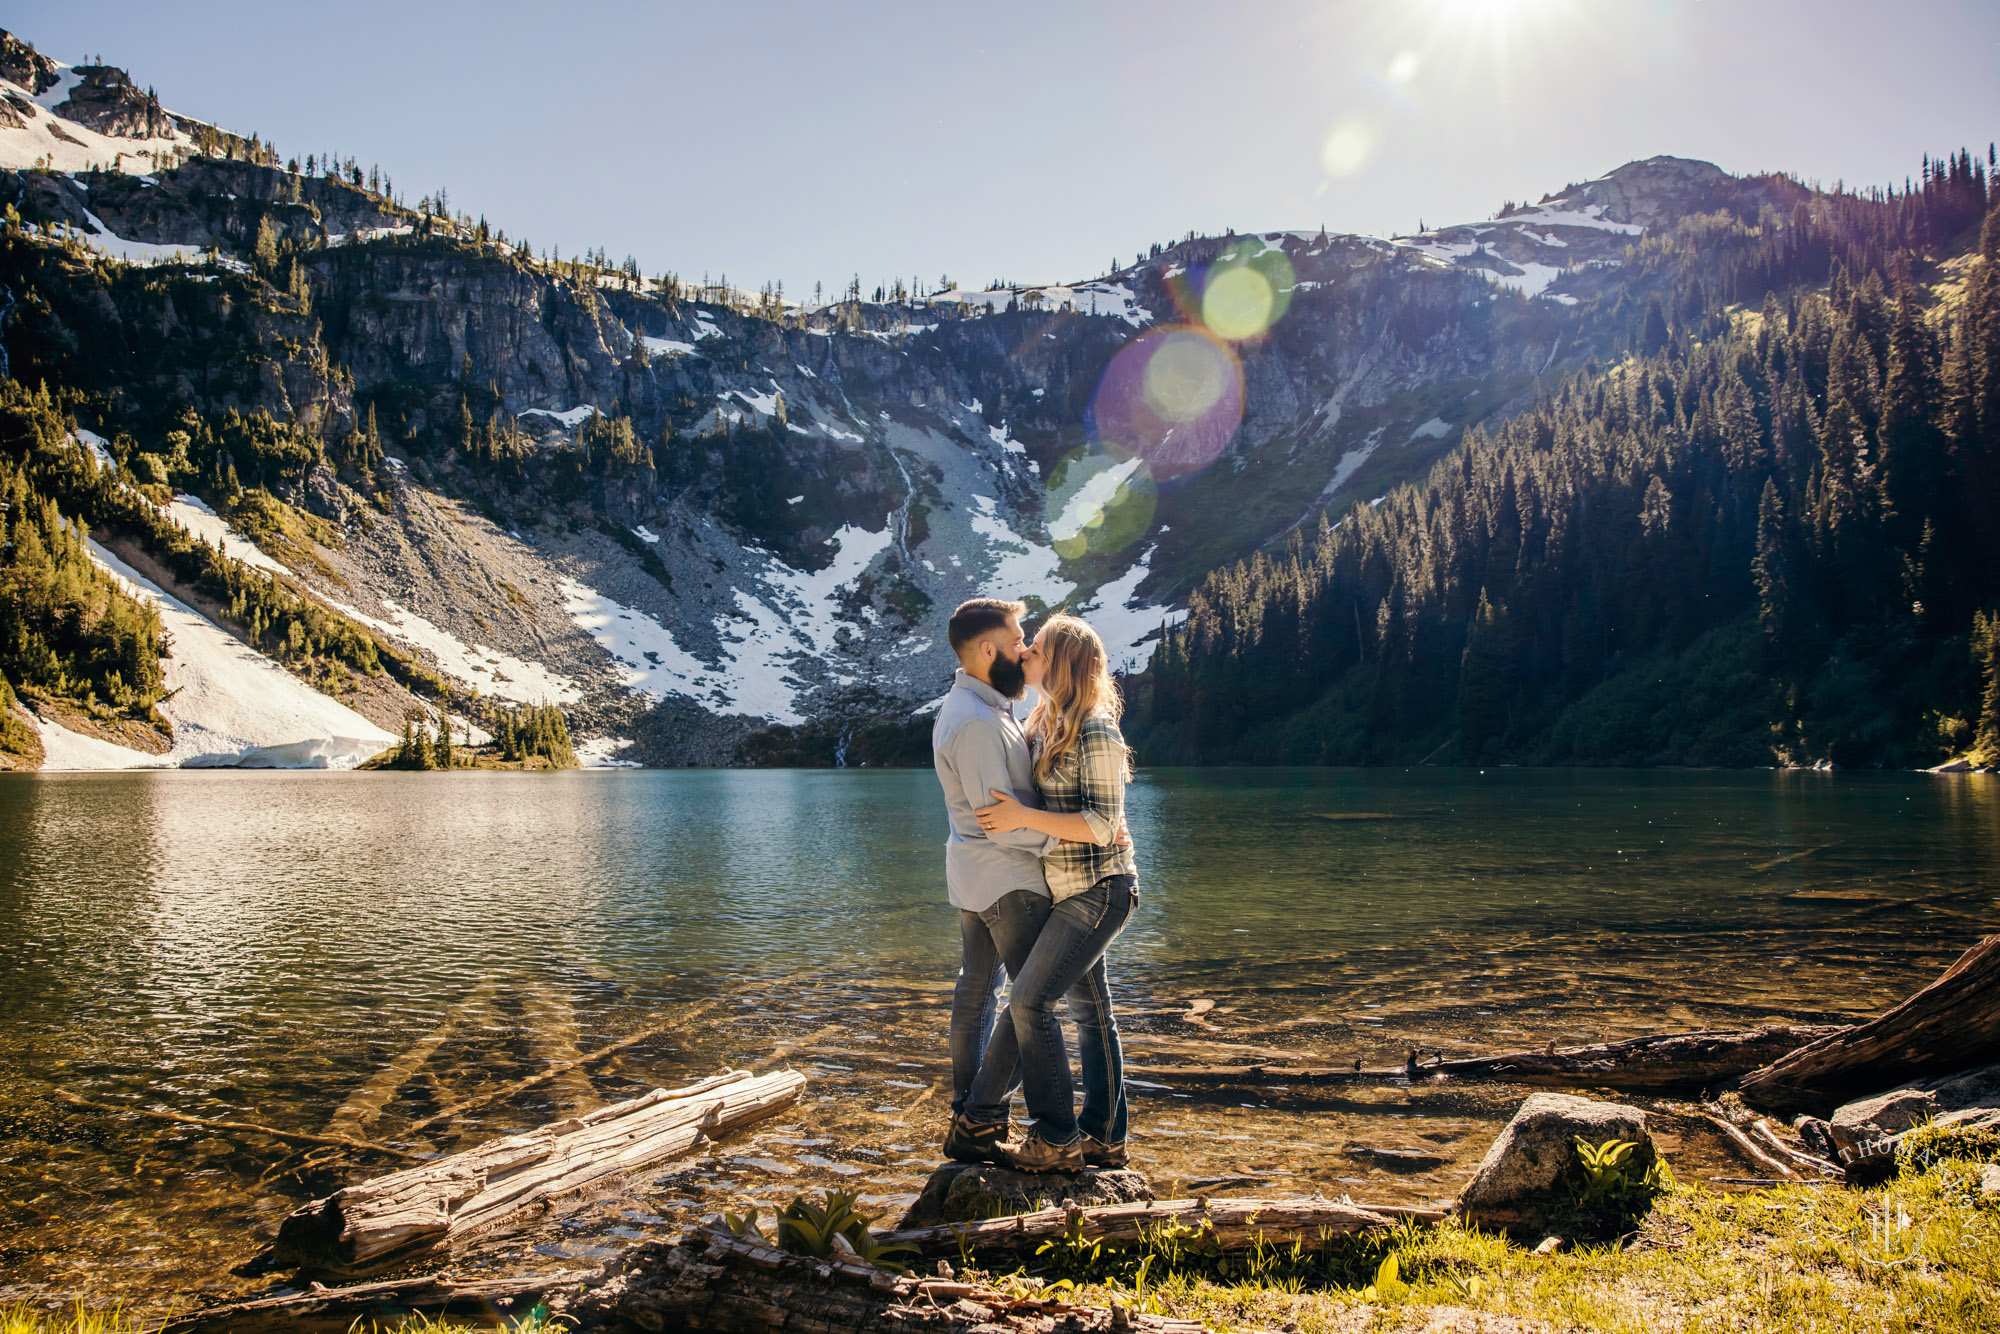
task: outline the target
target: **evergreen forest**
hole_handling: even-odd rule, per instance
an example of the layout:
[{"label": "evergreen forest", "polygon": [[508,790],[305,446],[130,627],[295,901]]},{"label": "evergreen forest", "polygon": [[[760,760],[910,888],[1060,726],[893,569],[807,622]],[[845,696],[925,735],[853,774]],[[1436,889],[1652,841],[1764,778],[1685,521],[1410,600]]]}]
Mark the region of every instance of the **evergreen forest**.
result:
[{"label": "evergreen forest", "polygon": [[1823,194],[1749,224],[1724,216],[1690,218],[1631,249],[1632,288],[1660,295],[1634,314],[1630,354],[1567,377],[1501,426],[1474,431],[1426,477],[1207,577],[1138,690],[1137,733],[1151,762],[1462,763],[1929,766],[1952,757],[2000,762],[2000,212],[1990,153],[1926,161],[1920,185],[1875,195]]}]

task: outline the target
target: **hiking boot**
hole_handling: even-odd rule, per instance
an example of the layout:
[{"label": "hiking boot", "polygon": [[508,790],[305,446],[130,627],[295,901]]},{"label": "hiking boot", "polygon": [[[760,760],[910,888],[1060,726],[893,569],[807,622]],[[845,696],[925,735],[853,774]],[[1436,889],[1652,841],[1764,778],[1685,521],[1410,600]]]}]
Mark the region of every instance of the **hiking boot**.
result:
[{"label": "hiking boot", "polygon": [[1000,1143],[995,1147],[1003,1165],[1025,1173],[1078,1172],[1086,1167],[1082,1136],[1065,1145],[1053,1145],[1036,1130],[1028,1130],[1019,1140]]},{"label": "hiking boot", "polygon": [[1123,1169],[1129,1165],[1129,1154],[1127,1144],[1123,1141],[1113,1144],[1104,1143],[1085,1133],[1081,1138],[1084,1161],[1089,1167],[1105,1169]]},{"label": "hiking boot", "polygon": [[952,1117],[943,1148],[944,1156],[953,1161],[964,1163],[1000,1163],[1004,1161],[995,1150],[1005,1136],[1008,1127],[1006,1122],[984,1124],[967,1121],[962,1114]]}]

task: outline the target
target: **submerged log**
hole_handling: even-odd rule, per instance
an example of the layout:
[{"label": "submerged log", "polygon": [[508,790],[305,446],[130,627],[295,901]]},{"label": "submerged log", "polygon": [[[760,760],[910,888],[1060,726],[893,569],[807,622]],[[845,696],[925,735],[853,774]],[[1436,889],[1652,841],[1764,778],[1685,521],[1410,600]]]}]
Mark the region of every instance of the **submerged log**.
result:
[{"label": "submerged log", "polygon": [[1127,1075],[1176,1082],[1190,1086],[1359,1085],[1436,1078],[1478,1079],[1529,1085],[1584,1085],[1642,1090],[1698,1089],[1727,1083],[1809,1044],[1846,1031],[1841,1026],[1769,1025],[1747,1030],[1692,1032],[1646,1036],[1618,1041],[1388,1067],[1354,1068],[1315,1068],[1264,1064],[1237,1066],[1124,1066]]},{"label": "submerged log", "polygon": [[301,1207],[284,1221],[270,1257],[274,1263],[323,1273],[355,1275],[397,1264],[504,1221],[529,1206],[695,1150],[709,1138],[766,1116],[795,1101],[806,1079],[792,1070],[759,1075],[736,1071],[675,1090],[659,1090],[524,1134],[501,1139],[423,1166],[348,1187]]},{"label": "submerged log", "polygon": [[1877,1092],[1919,1078],[1949,1074],[1992,1062],[2000,1046],[2000,935],[1990,935],[1975,944],[1936,981],[1877,1018],[1822,1038],[1746,1075],[1740,1086],[1743,1099],[1763,1109],[1826,1111],[1848,1098]]},{"label": "submerged log", "polygon": [[1325,1236],[1349,1234],[1391,1224],[1393,1215],[1410,1211],[1310,1198],[1286,1197],[1152,1201],[1091,1207],[1052,1208],[1025,1214],[966,1223],[951,1223],[890,1233],[882,1241],[912,1246],[925,1253],[955,1254],[964,1249],[981,1252],[1031,1253],[1044,1241],[1064,1235],[1074,1217],[1089,1237],[1119,1242],[1137,1242],[1144,1232],[1170,1222],[1202,1230],[1223,1250],[1242,1249],[1261,1239],[1275,1244],[1296,1240],[1316,1244]]},{"label": "submerged log", "polygon": [[274,1329],[348,1331],[367,1316],[392,1316],[413,1311],[494,1314],[561,1290],[579,1288],[602,1271],[593,1268],[517,1276],[457,1280],[440,1273],[333,1289],[314,1284],[306,1291],[225,1304],[170,1318],[159,1327],[158,1334],[263,1334]]}]

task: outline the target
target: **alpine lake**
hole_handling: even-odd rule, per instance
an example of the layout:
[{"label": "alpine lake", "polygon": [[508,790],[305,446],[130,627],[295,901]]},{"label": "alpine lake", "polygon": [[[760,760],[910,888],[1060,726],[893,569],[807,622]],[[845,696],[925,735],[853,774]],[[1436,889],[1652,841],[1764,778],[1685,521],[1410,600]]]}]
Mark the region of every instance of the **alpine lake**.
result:
[{"label": "alpine lake", "polygon": [[[397,774],[194,772],[9,777],[0,781],[0,1301],[66,1295],[147,1312],[270,1286],[235,1272],[303,1201],[401,1164],[366,1152],[196,1123],[224,1121],[441,1154],[725,1068],[794,1066],[811,1081],[795,1108],[455,1258],[461,1272],[584,1265],[718,1211],[847,1188],[891,1222],[936,1165],[950,1097],[945,1038],[958,935],[942,884],[943,811],[928,770]],[[1165,1067],[1274,1061],[1370,1065],[1762,1022],[1845,1022],[1880,1011],[1927,983],[2000,918],[2000,782],[1989,776],[1706,771],[1151,769],[1129,791],[1143,902],[1110,956],[1131,1077],[1134,1162],[1160,1193],[1348,1194],[1363,1202],[1431,1204],[1454,1196],[1524,1093],[1505,1084],[1388,1080],[1372,1086],[1176,1087]],[[1741,1175],[1746,1167],[1667,1102],[1636,1098],[1662,1113],[1661,1145],[1682,1177]],[[522,1088],[511,1086],[621,1042],[618,1050]]]}]

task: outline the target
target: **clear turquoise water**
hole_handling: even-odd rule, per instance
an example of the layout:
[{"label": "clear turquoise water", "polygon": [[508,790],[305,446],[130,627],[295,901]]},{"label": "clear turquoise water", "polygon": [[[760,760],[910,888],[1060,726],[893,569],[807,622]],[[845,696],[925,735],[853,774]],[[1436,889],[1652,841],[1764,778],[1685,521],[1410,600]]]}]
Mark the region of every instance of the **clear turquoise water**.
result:
[{"label": "clear turquoise water", "polygon": [[[366,1165],[303,1160],[272,1140],[69,1106],[56,1093],[309,1132],[340,1124],[382,1141],[441,1152],[655,1084],[768,1058],[779,1047],[814,1079],[812,1101],[761,1140],[652,1183],[625,1209],[634,1235],[725,1198],[776,1198],[812,1184],[857,1184],[886,1206],[920,1182],[938,1129],[945,997],[955,968],[955,927],[940,886],[942,819],[933,778],[924,771],[693,771],[552,774],[177,773],[9,777],[0,785],[0,1288],[135,1297],[236,1285],[225,1273],[293,1205]],[[1876,1011],[1924,982],[2000,917],[2000,784],[1981,776],[1424,769],[1149,771],[1130,793],[1144,889],[1141,913],[1112,956],[1134,1065],[1213,1063],[1279,1054],[1331,1061],[1398,1061],[1411,1045],[1453,1053],[1774,1018],[1826,1020]],[[1273,1172],[1293,1184],[1417,1199],[1448,1196],[1506,1101],[1391,1093],[1258,1103],[1142,1088],[1134,1120],[1156,1176]],[[411,1137],[405,1128],[445,1106],[652,1026],[663,1031],[608,1061]],[[1436,1172],[1393,1178],[1341,1148],[1353,1142],[1442,1145]],[[590,1255],[624,1232],[599,1226],[583,1241],[533,1243]],[[368,1098],[356,1096],[399,1059],[410,1068]]]}]

